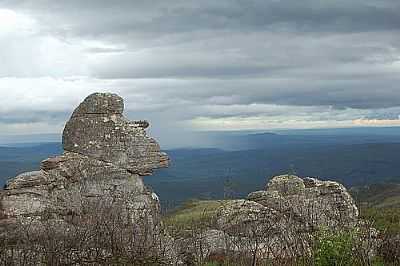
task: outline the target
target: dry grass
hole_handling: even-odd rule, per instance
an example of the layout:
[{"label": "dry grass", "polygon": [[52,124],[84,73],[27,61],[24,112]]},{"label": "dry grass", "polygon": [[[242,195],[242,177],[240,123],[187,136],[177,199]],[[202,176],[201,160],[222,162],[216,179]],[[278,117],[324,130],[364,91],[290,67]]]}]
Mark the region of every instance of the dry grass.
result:
[{"label": "dry grass", "polygon": [[217,211],[227,200],[191,200],[183,205],[183,206],[165,216],[163,220],[166,226],[172,226],[183,229],[189,225],[198,224],[202,224],[209,221],[216,215]]}]

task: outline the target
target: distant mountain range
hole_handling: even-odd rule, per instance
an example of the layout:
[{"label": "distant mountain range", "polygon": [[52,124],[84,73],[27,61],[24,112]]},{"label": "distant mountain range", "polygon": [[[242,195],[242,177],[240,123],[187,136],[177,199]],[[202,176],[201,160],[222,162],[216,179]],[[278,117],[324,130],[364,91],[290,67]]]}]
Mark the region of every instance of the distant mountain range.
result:
[{"label": "distant mountain range", "polygon": [[170,168],[157,171],[153,176],[146,177],[145,181],[155,189],[162,199],[174,201],[179,201],[194,197],[201,198],[222,198],[224,193],[224,187],[228,186],[230,190],[236,191],[237,195],[242,197],[250,192],[263,187],[269,177],[290,172],[303,176],[311,176],[340,181],[348,187],[389,181],[400,182],[400,174],[398,170],[400,159],[397,155],[400,148],[400,143],[376,143],[372,144],[339,145],[306,147],[306,146],[270,150],[266,149],[235,151],[207,150],[181,150],[169,151],[172,163]]},{"label": "distant mountain range", "polygon": [[228,150],[239,150],[262,149],[278,149],[294,147],[298,148],[299,147],[303,148],[315,146],[349,145],[372,143],[400,143],[400,130],[394,129],[396,130],[388,130],[376,131],[372,128],[370,133],[364,130],[360,131],[352,131],[348,130],[332,131],[330,134],[329,131],[322,131],[320,135],[316,134],[318,132],[303,130],[298,132],[302,134],[294,134],[293,132],[289,134],[279,133],[256,133],[243,135],[237,134],[228,134],[224,133],[214,134],[212,138],[214,142],[212,146]]},{"label": "distant mountain range", "polygon": [[60,154],[62,152],[62,148],[60,143],[26,143],[22,144],[12,144],[12,146],[0,147],[0,185],[2,186],[8,178],[13,177],[17,174],[22,173],[27,171],[36,170],[39,168],[40,161],[47,158],[52,155]]},{"label": "distant mountain range", "polygon": [[61,135],[59,134],[34,134],[12,135],[4,135],[0,134],[0,146],[21,146],[19,147],[26,146],[37,146],[37,145],[42,143],[59,142],[61,141]]},{"label": "distant mountain range", "polygon": [[[144,177],[145,182],[157,192],[165,204],[175,204],[191,198],[222,198],[228,189],[234,196],[243,197],[249,192],[262,188],[269,177],[284,173],[293,172],[301,176],[312,176],[340,181],[347,186],[356,186],[384,182],[400,182],[400,173],[398,172],[400,144],[400,135],[392,134],[385,135],[373,134],[324,134],[319,135],[307,134],[302,135],[277,133],[253,134],[244,135],[236,134],[220,134],[214,146],[219,148],[199,148],[166,150],[171,159],[171,166],[167,169],[157,170],[153,176]],[[40,161],[48,157],[62,152],[61,143],[19,143],[0,148],[0,185],[4,184],[6,179],[22,172],[38,169]]]}]

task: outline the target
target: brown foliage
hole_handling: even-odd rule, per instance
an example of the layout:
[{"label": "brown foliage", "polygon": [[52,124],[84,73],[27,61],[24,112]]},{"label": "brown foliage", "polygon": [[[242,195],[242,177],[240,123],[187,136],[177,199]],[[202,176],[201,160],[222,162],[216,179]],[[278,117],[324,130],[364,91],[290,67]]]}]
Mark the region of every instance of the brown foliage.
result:
[{"label": "brown foliage", "polygon": [[53,213],[49,212],[44,216],[21,220],[0,237],[0,264],[5,265],[132,265],[165,265],[170,263],[171,258],[168,247],[168,239],[163,230],[151,214],[144,210],[135,213],[131,211],[129,203],[124,201],[98,201],[94,202],[86,202],[80,211],[69,216],[65,220],[55,219]]}]

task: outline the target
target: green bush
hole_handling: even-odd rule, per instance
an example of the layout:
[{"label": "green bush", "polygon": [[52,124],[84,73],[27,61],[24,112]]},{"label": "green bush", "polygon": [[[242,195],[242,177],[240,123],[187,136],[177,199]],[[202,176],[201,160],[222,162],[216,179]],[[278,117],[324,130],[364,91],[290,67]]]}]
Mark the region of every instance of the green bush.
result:
[{"label": "green bush", "polygon": [[315,266],[347,266],[357,265],[354,261],[352,252],[354,241],[354,234],[351,232],[331,232],[323,229],[317,237],[315,245],[314,254]]}]

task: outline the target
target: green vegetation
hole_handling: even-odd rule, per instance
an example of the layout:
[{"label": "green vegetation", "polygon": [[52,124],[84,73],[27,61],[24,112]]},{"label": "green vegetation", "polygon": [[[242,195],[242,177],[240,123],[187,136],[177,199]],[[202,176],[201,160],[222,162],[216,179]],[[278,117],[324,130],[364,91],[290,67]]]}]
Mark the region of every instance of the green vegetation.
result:
[{"label": "green vegetation", "polygon": [[[307,265],[324,266],[350,266],[354,265],[389,266],[400,265],[400,251],[399,247],[400,241],[395,237],[400,235],[400,184],[378,184],[365,187],[352,189],[351,191],[360,208],[360,215],[363,220],[367,221],[361,229],[356,231],[351,231],[332,232],[328,230],[321,230],[311,241],[312,248],[310,256],[295,258],[289,261],[259,261],[257,265],[290,265],[303,266]],[[191,200],[166,215],[164,221],[173,236],[193,238],[194,244],[204,231],[213,226],[217,211],[228,200]],[[232,254],[218,253],[208,257],[195,265],[210,266],[249,265],[251,258],[246,254],[242,254],[239,259]],[[378,234],[375,239],[366,237],[371,233],[370,226],[378,229]],[[374,257],[368,252],[375,250]]]},{"label": "green vegetation", "polygon": [[314,253],[314,261],[316,266],[330,266],[328,265],[336,266],[334,265],[351,266],[356,264],[353,255],[353,248],[355,244],[355,235],[351,232],[346,232],[336,233],[330,232],[326,230],[322,230],[317,237]]},{"label": "green vegetation", "polygon": [[374,227],[380,231],[386,234],[391,235],[400,234],[400,208],[380,208],[373,207],[369,208],[361,208],[361,215],[363,219],[371,221]]},{"label": "green vegetation", "polygon": [[180,229],[187,229],[194,224],[197,226],[202,225],[209,224],[215,215],[218,209],[224,202],[224,200],[190,200],[177,209],[171,212],[164,217],[164,222],[166,226],[170,227],[174,227]]},{"label": "green vegetation", "polygon": [[[376,266],[388,266],[395,265],[390,262],[385,262],[379,255],[379,254],[371,258],[365,253],[365,247],[366,243],[361,241],[362,237],[358,231],[331,232],[323,229],[317,236],[313,252],[314,254],[311,260],[311,264],[317,266],[361,266],[365,265]],[[310,265],[310,260],[308,264],[300,263],[301,266]]]},{"label": "green vegetation", "polygon": [[396,183],[387,182],[385,183],[380,183],[376,184],[366,185],[362,187],[358,187],[351,189],[351,193],[358,203],[359,205],[364,206],[378,208],[400,208],[400,184]]},{"label": "green vegetation", "polygon": [[352,194],[357,201],[360,209],[360,215],[362,219],[370,221],[376,229],[378,229],[382,234],[389,235],[393,235],[400,234],[400,184],[390,183],[381,183],[358,188],[352,190]]}]

